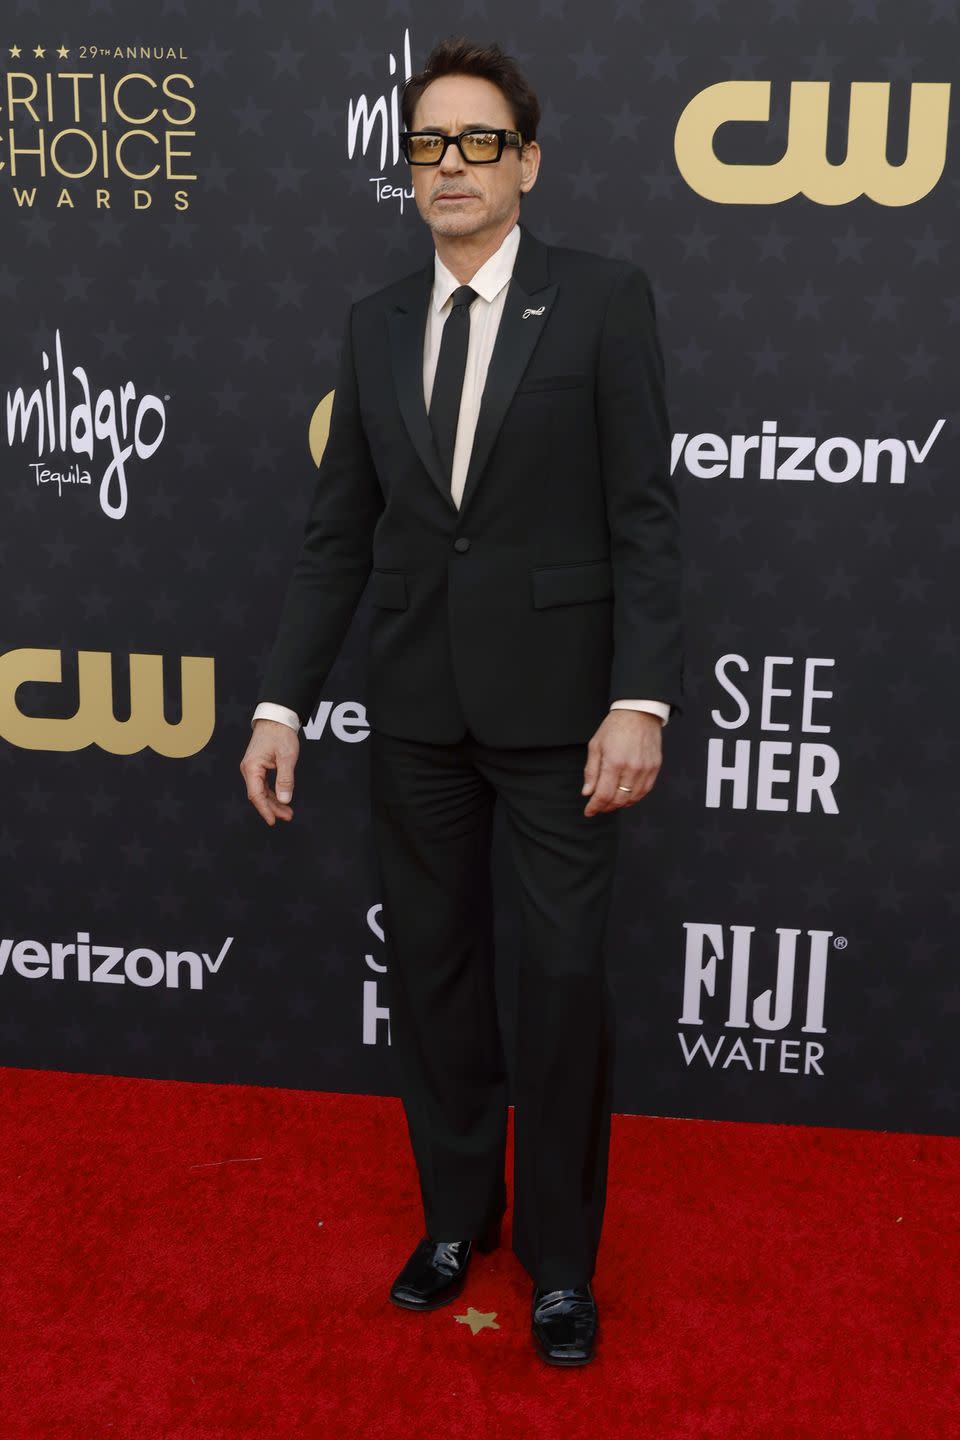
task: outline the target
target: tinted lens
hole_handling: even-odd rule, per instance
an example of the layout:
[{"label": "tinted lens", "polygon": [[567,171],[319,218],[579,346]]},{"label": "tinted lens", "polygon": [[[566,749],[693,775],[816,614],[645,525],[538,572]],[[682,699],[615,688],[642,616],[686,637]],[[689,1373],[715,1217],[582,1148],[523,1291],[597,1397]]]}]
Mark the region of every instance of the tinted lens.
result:
[{"label": "tinted lens", "polygon": [[465,157],[472,162],[492,161],[496,158],[499,145],[498,136],[491,132],[474,131],[464,135],[461,142]]},{"label": "tinted lens", "polygon": [[432,162],[438,160],[443,144],[442,137],[434,135],[413,135],[408,138],[409,159],[414,163]]}]

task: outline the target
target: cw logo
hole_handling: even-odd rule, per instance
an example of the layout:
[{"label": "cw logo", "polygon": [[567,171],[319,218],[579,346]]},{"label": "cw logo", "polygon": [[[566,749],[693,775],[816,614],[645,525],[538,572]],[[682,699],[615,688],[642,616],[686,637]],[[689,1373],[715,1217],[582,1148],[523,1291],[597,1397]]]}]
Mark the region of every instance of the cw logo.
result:
[{"label": "cw logo", "polygon": [[0,655],[0,737],[17,747],[34,750],[76,751],[93,744],[112,754],[129,755],[147,748],[170,758],[182,758],[196,753],[206,745],[215,729],[214,660],[208,657],[181,657],[181,719],[174,725],[165,720],[163,706],[163,656],[131,653],[129,667],[130,693],[130,718],[119,721],[114,714],[111,653],[105,651],[78,651],[78,705],[74,714],[64,719],[26,714],[16,704],[18,687],[30,682],[62,683],[62,652],[52,649],[20,648]]},{"label": "cw logo", "polygon": [[777,204],[799,193],[821,205],[842,205],[863,194],[884,206],[907,206],[927,195],[939,181],[946,161],[950,83],[911,83],[907,152],[902,164],[890,165],[886,158],[890,83],[886,82],[851,82],[846,157],[838,165],[828,161],[826,151],[830,81],[791,81],[787,144],[782,158],[769,164],[737,164],[720,161],[713,150],[713,138],[722,125],[732,121],[769,122],[771,85],[770,81],[728,81],[714,84],[693,97],[682,112],[675,131],[675,155],[680,173],[695,192],[714,202],[728,204]]}]

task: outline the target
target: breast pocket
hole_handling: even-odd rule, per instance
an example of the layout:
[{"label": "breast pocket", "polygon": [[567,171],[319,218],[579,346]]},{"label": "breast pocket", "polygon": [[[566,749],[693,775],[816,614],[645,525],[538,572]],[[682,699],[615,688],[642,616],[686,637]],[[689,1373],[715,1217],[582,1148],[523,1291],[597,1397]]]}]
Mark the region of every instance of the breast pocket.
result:
[{"label": "breast pocket", "polygon": [[611,561],[607,558],[568,565],[537,567],[532,572],[534,609],[559,605],[583,603],[609,599],[613,594],[613,579]]},{"label": "breast pocket", "polygon": [[581,373],[560,374],[535,376],[523,380],[517,388],[516,394],[535,393],[545,391],[570,389],[582,387],[587,383],[587,376]]},{"label": "breast pocket", "polygon": [[376,607],[401,610],[407,608],[408,604],[406,577],[404,572],[373,569],[369,577],[367,593],[371,603]]}]

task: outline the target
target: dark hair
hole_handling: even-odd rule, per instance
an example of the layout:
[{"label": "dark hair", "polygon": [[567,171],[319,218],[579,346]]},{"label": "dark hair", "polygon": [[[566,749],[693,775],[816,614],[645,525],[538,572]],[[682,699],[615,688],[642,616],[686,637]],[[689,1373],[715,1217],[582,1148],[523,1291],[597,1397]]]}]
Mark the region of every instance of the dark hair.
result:
[{"label": "dark hair", "polygon": [[433,47],[421,71],[410,76],[403,85],[400,98],[403,127],[410,130],[417,102],[428,85],[440,76],[459,74],[476,76],[489,80],[502,91],[513,113],[515,126],[519,130],[524,143],[535,139],[540,116],[539,101],[514,60],[496,44],[482,46],[463,37],[452,37],[440,41]]}]

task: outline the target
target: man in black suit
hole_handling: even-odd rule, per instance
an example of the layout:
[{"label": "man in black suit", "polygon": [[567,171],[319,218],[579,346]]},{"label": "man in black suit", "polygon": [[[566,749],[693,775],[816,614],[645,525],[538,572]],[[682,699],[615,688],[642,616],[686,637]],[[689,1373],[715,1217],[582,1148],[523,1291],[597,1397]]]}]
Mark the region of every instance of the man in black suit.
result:
[{"label": "man in black suit", "polygon": [[298,727],[312,712],[365,587],[372,603],[367,697],[373,838],[380,874],[392,1041],[423,1201],[426,1232],[393,1283],[390,1299],[410,1309],[430,1310],[461,1293],[472,1249],[495,1247],[506,1202],[507,1078],[495,1004],[489,855],[494,802],[504,804],[522,908],[524,951],[518,978],[513,1249],[533,1280],[532,1328],[539,1355],[553,1364],[581,1364],[592,1358],[598,1312],[591,1287],[606,1195],[614,1037],[603,954],[620,812],[649,793],[661,765],[661,727],[682,696],[677,503],[669,473],[669,429],[652,293],[643,269],[580,251],[544,245],[519,222],[521,198],[537,180],[539,104],[514,62],[498,48],[443,41],[402,91],[403,143],[419,211],[436,243],[431,263],[352,306],[343,346],[327,445],[242,766],[250,800],[268,824],[290,819]]}]

